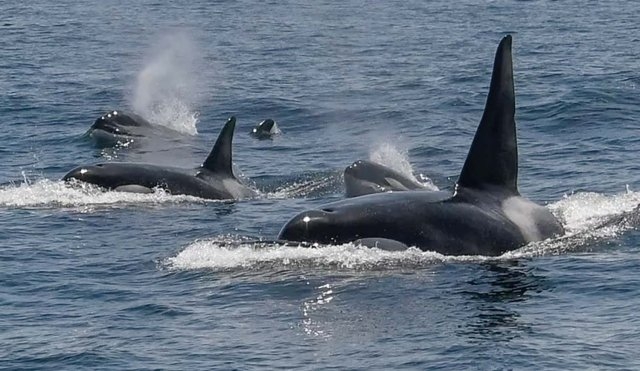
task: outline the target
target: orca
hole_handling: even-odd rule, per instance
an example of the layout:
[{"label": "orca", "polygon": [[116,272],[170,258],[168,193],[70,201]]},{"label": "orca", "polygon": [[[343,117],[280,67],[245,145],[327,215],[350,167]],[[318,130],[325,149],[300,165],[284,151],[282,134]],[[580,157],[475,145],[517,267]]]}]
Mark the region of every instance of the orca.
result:
[{"label": "orca", "polygon": [[402,191],[428,189],[425,185],[418,182],[414,179],[386,166],[367,160],[358,160],[344,169],[344,178],[346,193],[346,197],[355,197],[368,194],[395,191]]},{"label": "orca", "polygon": [[98,147],[112,147],[118,145],[123,145],[128,146],[151,135],[172,138],[182,136],[182,134],[174,130],[161,126],[152,124],[142,117],[134,113],[127,112],[116,110],[108,112],[96,119],[85,134],[85,136],[91,139]]},{"label": "orca", "polygon": [[230,117],[222,129],[212,150],[202,165],[194,169],[187,169],[140,163],[127,163],[111,162],[79,166],[67,173],[62,179],[66,181],[75,180],[93,184],[109,190],[139,193],[152,193],[154,188],[160,188],[171,194],[178,195],[189,195],[207,199],[242,199],[256,196],[256,192],[242,184],[234,175],[232,169],[232,140],[236,122],[235,117]]},{"label": "orca", "polygon": [[411,191],[370,194],[328,204],[317,209],[303,212],[290,219],[281,229],[278,239],[285,241],[301,241],[324,244],[354,243],[393,251],[410,246],[447,255],[478,255],[497,256],[533,241],[538,241],[564,234],[563,226],[548,209],[520,196],[517,185],[518,163],[515,118],[515,99],[512,60],[512,37],[508,35],[501,40],[496,53],[490,87],[484,112],[453,192],[437,191]]},{"label": "orca", "polygon": [[276,122],[272,119],[266,119],[258,124],[251,130],[250,135],[258,139],[271,139],[275,135],[279,134],[281,132]]}]

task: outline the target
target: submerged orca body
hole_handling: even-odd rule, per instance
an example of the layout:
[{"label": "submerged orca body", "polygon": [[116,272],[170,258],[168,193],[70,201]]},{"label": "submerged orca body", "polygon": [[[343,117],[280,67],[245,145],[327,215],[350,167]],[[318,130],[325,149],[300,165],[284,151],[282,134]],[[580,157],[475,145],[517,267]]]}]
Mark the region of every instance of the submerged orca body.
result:
[{"label": "submerged orca body", "polygon": [[426,189],[426,186],[409,177],[404,175],[397,171],[386,166],[367,160],[358,160],[347,167],[344,171],[344,179],[347,197],[353,197],[376,193],[380,193],[392,191],[398,191],[419,190]]},{"label": "submerged orca body", "polygon": [[194,169],[187,169],[148,164],[107,162],[94,165],[80,166],[72,170],[62,178],[66,181],[74,179],[93,184],[111,190],[141,193],[151,193],[155,187],[176,195],[190,195],[208,199],[238,199],[256,196],[255,192],[241,183],[234,175],[232,169],[232,140],[236,122],[235,117],[231,117],[224,126],[211,152],[202,165]]},{"label": "submerged orca body", "polygon": [[152,124],[142,117],[136,114],[121,111],[113,110],[96,119],[85,135],[100,147],[111,147],[120,144],[124,144],[128,145],[149,136],[157,136],[164,137],[171,139],[183,135],[174,130],[161,126]]},{"label": "submerged orca body", "polygon": [[281,240],[338,244],[350,242],[390,250],[397,250],[414,246],[426,251],[434,251],[448,255],[499,255],[518,248],[532,241],[537,241],[563,234],[563,227],[548,209],[530,201],[519,194],[517,186],[518,161],[515,124],[515,98],[512,67],[511,36],[506,36],[499,44],[496,54],[490,88],[484,112],[453,194],[446,192],[419,191],[397,192],[367,195],[329,204],[318,209],[304,212],[291,219],[282,229],[279,236]]},{"label": "submerged orca body", "polygon": [[280,131],[277,124],[274,120],[270,119],[266,119],[258,124],[251,130],[250,135],[258,139],[270,139],[275,135],[280,133]]}]

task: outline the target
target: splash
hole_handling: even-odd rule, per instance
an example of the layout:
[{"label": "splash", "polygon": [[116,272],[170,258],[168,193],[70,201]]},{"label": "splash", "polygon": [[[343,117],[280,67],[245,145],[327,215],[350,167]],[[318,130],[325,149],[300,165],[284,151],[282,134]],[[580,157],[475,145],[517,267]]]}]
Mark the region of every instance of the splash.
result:
[{"label": "splash", "polygon": [[273,176],[266,176],[249,179],[238,175],[242,173],[234,170],[234,172],[244,184],[249,185],[257,191],[263,199],[285,199],[305,197],[320,197],[342,192],[343,184],[342,171],[332,170]]},{"label": "splash", "polygon": [[431,251],[422,251],[416,248],[393,252],[351,244],[320,246],[313,247],[272,242],[253,242],[245,238],[222,236],[207,240],[199,240],[187,246],[175,256],[165,259],[165,268],[179,270],[208,269],[218,270],[292,268],[305,267],[357,270],[412,268],[445,263],[478,263],[490,261],[502,261],[548,255],[556,255],[589,250],[600,241],[613,237],[639,224],[637,220],[630,222],[630,216],[640,219],[636,208],[640,202],[640,192],[626,192],[621,194],[609,196],[595,193],[582,193],[568,196],[548,207],[562,220],[567,232],[564,236],[530,244],[514,251],[508,252],[498,257],[476,256],[447,256]]},{"label": "splash", "polygon": [[266,198],[271,199],[283,199],[303,197],[315,197],[333,192],[340,188],[339,184],[340,178],[338,174],[333,174],[309,179],[301,179],[283,185],[272,191],[265,194]]},{"label": "splash", "polygon": [[604,224],[609,220],[622,214],[631,212],[634,208],[640,204],[640,192],[627,191],[617,195],[610,196],[602,194],[589,192],[575,194],[570,196],[566,196],[561,200],[548,206],[552,212],[562,221],[569,236],[586,232]]},{"label": "splash", "polygon": [[198,119],[198,113],[194,111],[193,106],[196,100],[201,82],[197,73],[199,64],[199,56],[198,49],[192,40],[184,33],[180,33],[162,38],[152,53],[147,64],[138,75],[134,92],[132,105],[135,111],[152,123],[158,124],[180,132],[193,135],[197,134],[196,126]]},{"label": "splash", "polygon": [[328,246],[311,248],[299,245],[295,246],[286,244],[272,243],[259,244],[248,242],[237,242],[231,239],[198,240],[187,247],[175,257],[168,258],[165,263],[169,269],[184,270],[201,269],[206,268],[219,270],[265,268],[280,267],[278,268],[317,267],[352,269],[370,269],[382,266],[389,267],[401,265],[405,265],[409,262],[418,265],[431,264],[447,260],[445,256],[432,252],[423,252],[414,248],[401,252],[392,252],[350,244]]},{"label": "splash", "polygon": [[191,196],[175,196],[158,189],[154,193],[146,194],[141,194],[121,192],[106,192],[98,187],[85,183],[79,182],[72,187],[61,181],[54,181],[43,179],[31,183],[23,183],[0,188],[0,207],[56,207],[81,208],[85,211],[91,211],[98,206],[106,206],[140,204],[154,204],[201,203],[210,201]]},{"label": "splash", "polygon": [[623,193],[613,196],[590,192],[580,193],[565,197],[561,200],[548,206],[551,210],[563,224],[566,233],[562,237],[529,244],[523,248],[504,254],[505,258],[513,258],[564,254],[576,251],[588,251],[600,241],[613,238],[628,230],[639,226],[640,211],[638,207],[640,203],[640,192],[632,192],[628,190]]},{"label": "splash", "polygon": [[400,150],[391,144],[389,143],[379,143],[370,153],[369,160],[386,166],[397,171],[402,174],[424,185],[427,189],[437,191],[438,187],[434,184],[430,178],[420,173],[417,178],[414,176],[414,172],[408,158],[408,152],[405,150]]}]

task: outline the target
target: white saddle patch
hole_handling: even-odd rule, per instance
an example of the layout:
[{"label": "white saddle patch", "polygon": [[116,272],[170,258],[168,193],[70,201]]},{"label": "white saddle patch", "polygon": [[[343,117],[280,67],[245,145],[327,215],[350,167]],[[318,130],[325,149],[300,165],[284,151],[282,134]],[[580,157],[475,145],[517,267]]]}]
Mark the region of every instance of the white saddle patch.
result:
[{"label": "white saddle patch", "polygon": [[241,199],[253,196],[251,191],[250,191],[236,180],[234,179],[223,179],[222,182],[224,188],[231,194],[234,199]]},{"label": "white saddle patch", "polygon": [[507,218],[515,224],[519,229],[524,237],[529,242],[543,239],[535,221],[536,211],[542,207],[524,198],[518,196],[514,196],[503,201],[502,205],[502,209]]}]

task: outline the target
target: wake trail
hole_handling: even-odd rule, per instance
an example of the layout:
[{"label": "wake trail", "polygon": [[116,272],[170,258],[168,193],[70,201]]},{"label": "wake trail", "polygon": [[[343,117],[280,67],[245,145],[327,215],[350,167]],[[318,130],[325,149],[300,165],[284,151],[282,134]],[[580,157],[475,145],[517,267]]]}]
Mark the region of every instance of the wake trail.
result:
[{"label": "wake trail", "polygon": [[357,270],[370,270],[408,268],[417,268],[427,265],[450,263],[477,263],[528,258],[538,256],[563,254],[588,250],[598,242],[613,237],[640,225],[640,192],[628,192],[620,194],[608,195],[593,193],[581,193],[568,196],[548,206],[556,216],[562,220],[567,233],[560,237],[532,243],[497,257],[479,256],[447,256],[434,252],[411,248],[405,251],[388,251],[351,244],[333,245],[324,246],[274,241],[258,241],[242,236],[220,236],[209,239],[198,240],[188,245],[175,256],[167,258],[163,261],[163,267],[172,270],[211,269],[215,270],[262,269],[294,269],[304,267]]}]

